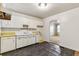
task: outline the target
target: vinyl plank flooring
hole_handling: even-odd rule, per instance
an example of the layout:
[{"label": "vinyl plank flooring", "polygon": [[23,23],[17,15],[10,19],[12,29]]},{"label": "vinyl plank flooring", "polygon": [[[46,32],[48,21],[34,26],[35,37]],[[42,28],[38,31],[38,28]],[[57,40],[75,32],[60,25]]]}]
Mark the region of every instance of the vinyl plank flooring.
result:
[{"label": "vinyl plank flooring", "polygon": [[[37,44],[32,45],[21,48],[13,51],[2,54],[4,56],[55,56],[68,55],[68,54],[60,52],[62,51],[60,50],[65,51],[59,48],[61,47],[57,45],[52,43],[44,42],[43,43]],[[71,54],[72,54],[72,53],[71,52]],[[70,55],[70,54],[69,53],[69,55]]]}]

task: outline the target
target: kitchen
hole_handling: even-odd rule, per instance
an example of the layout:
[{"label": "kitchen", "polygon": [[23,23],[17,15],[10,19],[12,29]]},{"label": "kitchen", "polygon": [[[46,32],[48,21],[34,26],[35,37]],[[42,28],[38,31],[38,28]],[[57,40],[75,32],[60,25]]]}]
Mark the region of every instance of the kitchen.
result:
[{"label": "kitchen", "polygon": [[[37,18],[30,16],[26,15],[28,16],[18,13],[14,12],[13,11],[9,17],[8,15],[9,19],[2,19],[4,18],[0,19],[0,38],[1,46],[0,53],[2,53],[14,50],[19,48],[33,44],[40,42],[44,41],[43,40],[42,37],[43,39],[42,34],[40,36],[40,32],[41,34],[43,30],[42,27],[43,29],[43,24],[42,20],[41,20],[38,18]],[[4,16],[4,12],[2,12],[0,11],[2,14],[2,16]],[[7,16],[7,13],[6,14]]]},{"label": "kitchen", "polygon": [[[48,4],[49,3],[5,3],[1,4],[0,2],[0,54],[5,56],[6,55],[15,55],[20,56],[18,55],[25,56],[29,55],[32,56],[41,56],[39,55],[46,56],[61,56],[59,55],[63,56],[63,55],[70,56],[68,55],[73,56],[75,51],[77,53],[79,48],[75,46],[78,44],[78,40],[76,39],[76,43],[72,42],[75,41],[75,38],[79,38],[77,37],[78,35],[78,29],[76,29],[76,32],[74,28],[75,27],[77,27],[78,23],[79,3],[69,3],[65,4],[61,3],[54,3],[56,4],[52,3]],[[61,47],[65,47],[64,48],[65,51],[60,52],[62,51]],[[72,35],[71,33],[75,32],[74,33],[76,33]],[[69,50],[67,51],[67,53],[65,49]],[[21,49],[25,49],[26,50],[21,50]],[[77,21],[74,20],[76,19]],[[69,29],[68,27],[69,25]],[[30,51],[30,55],[29,53]],[[72,39],[74,40],[71,40]],[[9,54],[10,53],[12,54]],[[61,54],[62,52],[62,55]]]}]

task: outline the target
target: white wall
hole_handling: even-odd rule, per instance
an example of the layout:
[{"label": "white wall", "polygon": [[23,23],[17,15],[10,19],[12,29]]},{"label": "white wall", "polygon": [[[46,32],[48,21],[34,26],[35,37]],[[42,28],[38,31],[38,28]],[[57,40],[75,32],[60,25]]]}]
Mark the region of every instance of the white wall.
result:
[{"label": "white wall", "polygon": [[14,28],[12,27],[18,28],[16,27],[22,28],[23,24],[29,25],[29,27],[37,28],[35,27],[38,25],[43,25],[43,23],[41,19],[34,17],[26,15],[20,14],[21,13],[12,12],[11,16],[12,14],[11,19],[10,21],[4,20],[2,20],[3,24],[2,26],[5,27],[11,27]]},{"label": "white wall", "polygon": [[16,20],[15,18],[16,23],[17,22],[20,22],[17,24],[21,23],[19,24],[25,24],[29,25],[29,27],[37,28],[35,27],[38,25],[43,25],[43,23],[41,19],[34,17],[26,15],[17,14],[13,13],[13,17],[17,17],[16,16],[20,19],[17,19],[17,21]]},{"label": "white wall", "polygon": [[[29,25],[29,28],[36,28],[37,30],[37,25],[43,25],[43,23],[42,19],[30,16],[22,14],[15,12],[11,11],[11,20],[0,20],[0,27],[5,27],[5,28],[5,29],[1,30],[0,28],[0,31],[13,31],[17,33],[23,33],[22,32],[22,30],[18,29],[14,29],[13,28],[23,28],[23,24]],[[12,29],[7,29],[10,28],[12,28]],[[8,28],[6,29],[6,27]],[[2,23],[2,24],[1,25],[1,23]],[[19,34],[20,35],[22,34]],[[17,35],[18,35],[18,34],[17,34]]]},{"label": "white wall", "polygon": [[44,39],[45,37],[46,41],[50,41],[49,38],[49,27],[50,21],[55,20],[59,20],[60,22],[60,27],[61,25],[60,30],[60,41],[59,45],[61,45],[61,46],[69,48],[75,50],[79,51],[79,45],[78,47],[79,43],[79,8],[75,8],[75,9],[70,10],[56,15],[52,16],[49,17],[44,19]]}]

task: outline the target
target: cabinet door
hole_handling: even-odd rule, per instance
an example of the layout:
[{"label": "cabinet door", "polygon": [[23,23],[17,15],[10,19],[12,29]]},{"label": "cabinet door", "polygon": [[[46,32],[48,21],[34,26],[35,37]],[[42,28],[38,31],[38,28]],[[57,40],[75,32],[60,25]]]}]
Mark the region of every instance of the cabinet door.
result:
[{"label": "cabinet door", "polygon": [[31,38],[28,37],[27,40],[29,46],[30,44],[31,46],[32,42]]},{"label": "cabinet door", "polygon": [[35,44],[36,43],[36,39],[37,38],[33,37],[31,39],[32,44]]},{"label": "cabinet door", "polygon": [[29,38],[28,39],[28,45],[35,44],[36,43],[35,38],[36,37],[31,37]]},{"label": "cabinet door", "polygon": [[37,35],[36,36],[36,42],[39,43],[39,37],[41,36]]},{"label": "cabinet door", "polygon": [[23,47],[28,45],[28,42],[26,37],[18,37],[17,40],[17,48]]},{"label": "cabinet door", "polygon": [[1,53],[2,53],[16,49],[15,48],[15,37],[3,37],[5,38],[1,38]]}]

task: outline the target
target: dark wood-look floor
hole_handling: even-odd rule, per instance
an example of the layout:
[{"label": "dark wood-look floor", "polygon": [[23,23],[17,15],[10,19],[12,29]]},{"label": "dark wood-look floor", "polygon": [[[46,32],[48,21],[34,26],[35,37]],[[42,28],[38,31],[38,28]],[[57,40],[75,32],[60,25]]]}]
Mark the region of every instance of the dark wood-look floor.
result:
[{"label": "dark wood-look floor", "polygon": [[[2,54],[4,56],[61,56],[61,53],[60,47],[57,45],[52,43],[44,42],[45,43],[36,44],[32,45],[19,49],[9,52]],[[62,54],[63,55],[69,55],[67,54]]]},{"label": "dark wood-look floor", "polygon": [[60,47],[61,51],[61,55],[64,56],[74,56],[75,51],[64,47]]}]

